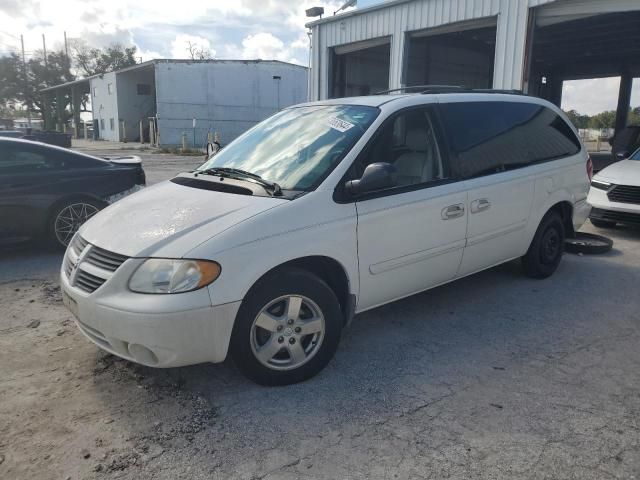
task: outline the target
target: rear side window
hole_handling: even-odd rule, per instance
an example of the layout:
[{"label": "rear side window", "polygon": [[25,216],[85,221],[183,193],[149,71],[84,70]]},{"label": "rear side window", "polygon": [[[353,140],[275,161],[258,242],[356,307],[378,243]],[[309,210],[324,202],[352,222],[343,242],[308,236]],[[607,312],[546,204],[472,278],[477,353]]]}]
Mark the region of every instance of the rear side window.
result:
[{"label": "rear side window", "polygon": [[553,111],[543,106],[528,103],[508,102],[475,102],[471,103],[448,103],[440,106],[447,133],[448,142],[454,154],[453,167],[456,175],[465,178],[481,176],[527,166],[532,164],[577,154],[581,148],[581,144],[567,123]]}]

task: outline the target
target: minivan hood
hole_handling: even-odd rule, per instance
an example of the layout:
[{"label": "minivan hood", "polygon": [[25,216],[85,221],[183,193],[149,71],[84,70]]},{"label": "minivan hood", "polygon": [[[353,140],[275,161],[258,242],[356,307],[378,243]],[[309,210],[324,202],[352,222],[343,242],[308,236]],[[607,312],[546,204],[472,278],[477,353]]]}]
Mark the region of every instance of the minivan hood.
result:
[{"label": "minivan hood", "polygon": [[265,197],[218,192],[188,187],[167,181],[145,189],[119,201],[97,214],[81,228],[80,235],[90,243],[107,250],[131,257],[151,257],[181,258],[197,246],[233,226],[253,216],[287,202],[287,200]]},{"label": "minivan hood", "polygon": [[636,186],[640,186],[640,160],[622,160],[611,165],[602,170],[596,175],[597,179],[603,180],[610,183]]}]

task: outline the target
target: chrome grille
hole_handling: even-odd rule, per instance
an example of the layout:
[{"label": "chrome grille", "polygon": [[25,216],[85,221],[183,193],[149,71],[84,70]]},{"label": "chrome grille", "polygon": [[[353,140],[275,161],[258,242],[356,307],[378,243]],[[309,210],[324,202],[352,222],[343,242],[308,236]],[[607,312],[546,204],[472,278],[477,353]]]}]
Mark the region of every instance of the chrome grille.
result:
[{"label": "chrome grille", "polygon": [[71,247],[74,251],[74,253],[78,256],[82,253],[88,244],[88,242],[79,235],[76,235],[73,240],[71,246]]},{"label": "chrome grille", "polygon": [[71,244],[63,261],[63,270],[70,282],[72,286],[77,288],[87,293],[93,293],[104,284],[129,257],[105,250],[89,243],[79,235],[76,235]]},{"label": "chrome grille", "polygon": [[89,252],[85,259],[86,262],[95,266],[114,273],[121,264],[128,259],[128,257],[121,255],[93,246]]},{"label": "chrome grille", "polygon": [[87,272],[81,269],[79,269],[78,273],[75,279],[74,285],[84,291],[88,293],[92,293],[105,283],[107,279],[98,277]]},{"label": "chrome grille", "polygon": [[70,277],[71,274],[73,269],[73,265],[71,261],[68,256],[65,256],[64,261],[64,270],[67,277]]},{"label": "chrome grille", "polygon": [[620,185],[615,185],[607,194],[610,201],[619,203],[640,204],[640,187],[636,186]]}]

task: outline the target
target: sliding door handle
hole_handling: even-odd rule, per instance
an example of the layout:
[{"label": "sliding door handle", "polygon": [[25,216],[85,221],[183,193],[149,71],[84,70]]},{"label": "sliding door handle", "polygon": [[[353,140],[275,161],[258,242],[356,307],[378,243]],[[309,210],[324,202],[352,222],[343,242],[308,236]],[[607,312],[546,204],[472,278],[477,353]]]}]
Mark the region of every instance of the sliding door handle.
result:
[{"label": "sliding door handle", "polygon": [[465,208],[464,204],[455,204],[457,205],[448,206],[442,210],[442,220],[449,220],[457,218],[464,216]]},{"label": "sliding door handle", "polygon": [[487,199],[480,199],[473,201],[471,204],[471,213],[479,213],[488,210],[491,206],[491,202]]}]

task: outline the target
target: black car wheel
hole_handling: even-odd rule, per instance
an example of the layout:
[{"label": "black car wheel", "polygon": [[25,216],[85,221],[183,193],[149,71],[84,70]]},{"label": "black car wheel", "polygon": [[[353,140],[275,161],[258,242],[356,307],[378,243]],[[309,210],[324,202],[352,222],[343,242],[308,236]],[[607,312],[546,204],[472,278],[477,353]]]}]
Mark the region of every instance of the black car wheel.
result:
[{"label": "black car wheel", "polygon": [[561,218],[557,213],[552,211],[547,213],[541,222],[527,253],[522,259],[522,263],[526,274],[532,278],[541,279],[551,276],[557,268],[561,260],[564,251],[565,235],[565,229]]},{"label": "black car wheel", "polygon": [[64,203],[55,209],[51,218],[49,228],[49,237],[54,244],[59,246],[66,247],[80,227],[88,220],[101,210],[102,206],[96,202],[91,200],[77,200]]}]

